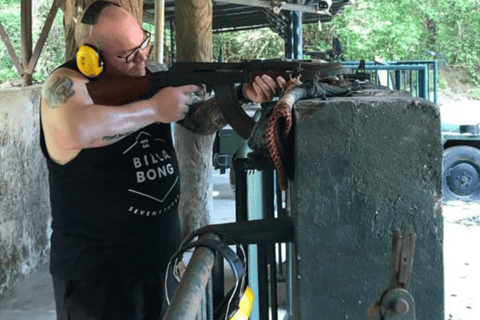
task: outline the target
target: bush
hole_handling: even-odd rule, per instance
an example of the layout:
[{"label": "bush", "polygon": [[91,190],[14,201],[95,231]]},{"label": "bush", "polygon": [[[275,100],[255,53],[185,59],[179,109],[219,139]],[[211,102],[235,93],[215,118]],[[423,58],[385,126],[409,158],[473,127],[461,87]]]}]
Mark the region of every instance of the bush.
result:
[{"label": "bush", "polygon": [[478,87],[474,89],[473,89],[471,93],[472,99],[480,100],[480,88]]}]

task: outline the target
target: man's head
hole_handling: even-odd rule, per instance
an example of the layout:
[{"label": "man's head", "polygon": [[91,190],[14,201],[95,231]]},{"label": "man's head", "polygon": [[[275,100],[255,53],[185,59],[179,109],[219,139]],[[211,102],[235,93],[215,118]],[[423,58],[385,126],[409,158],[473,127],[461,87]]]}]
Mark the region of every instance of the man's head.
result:
[{"label": "man's head", "polygon": [[122,8],[114,5],[110,5],[103,8],[98,16],[95,24],[91,25],[83,23],[78,19],[75,31],[75,38],[78,46],[86,44],[98,49],[104,60],[104,70],[103,74],[109,76],[119,76],[123,75],[134,76],[143,76],[146,72],[145,64],[147,59],[148,50],[141,50],[149,40],[146,40],[147,35],[139,25],[134,17],[129,12]]}]

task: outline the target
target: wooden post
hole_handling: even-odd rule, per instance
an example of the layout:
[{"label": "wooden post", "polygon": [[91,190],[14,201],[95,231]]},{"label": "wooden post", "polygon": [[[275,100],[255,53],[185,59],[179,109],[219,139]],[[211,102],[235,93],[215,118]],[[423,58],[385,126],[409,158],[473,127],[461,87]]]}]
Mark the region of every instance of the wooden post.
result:
[{"label": "wooden post", "polygon": [[[179,208],[182,236],[184,237],[192,231],[209,223],[209,218],[213,205],[211,194],[212,190],[212,149],[215,135],[197,135],[178,125],[175,128],[175,140],[181,175],[181,194]],[[175,11],[177,54],[177,61],[212,61],[212,19],[213,5],[211,0],[177,0]]]},{"label": "wooden post", "polygon": [[[22,55],[22,62],[23,70],[25,70],[31,58],[32,54],[32,0],[21,0],[21,33]],[[23,75],[23,79],[24,85],[28,86],[32,84],[32,75],[25,72]]]},{"label": "wooden post", "polygon": [[155,55],[153,60],[163,64],[164,62],[164,36],[165,14],[165,0],[156,0],[155,3],[155,51],[154,53]]}]

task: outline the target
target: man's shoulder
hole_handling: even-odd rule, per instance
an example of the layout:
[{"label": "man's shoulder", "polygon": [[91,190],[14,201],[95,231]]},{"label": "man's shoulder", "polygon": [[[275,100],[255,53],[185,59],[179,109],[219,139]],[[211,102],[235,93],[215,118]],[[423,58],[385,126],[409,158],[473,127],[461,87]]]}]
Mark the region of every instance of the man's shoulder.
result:
[{"label": "man's shoulder", "polygon": [[78,71],[67,67],[61,66],[60,67],[54,70],[48,77],[45,82],[45,84],[52,81],[52,80],[60,78],[67,78],[71,80],[73,82],[84,82],[86,83],[90,81]]}]

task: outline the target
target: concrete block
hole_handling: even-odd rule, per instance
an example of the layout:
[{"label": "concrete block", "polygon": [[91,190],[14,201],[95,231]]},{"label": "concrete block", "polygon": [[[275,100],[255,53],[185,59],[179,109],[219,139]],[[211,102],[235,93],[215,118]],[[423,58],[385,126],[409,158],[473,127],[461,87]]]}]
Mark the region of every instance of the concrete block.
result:
[{"label": "concrete block", "polygon": [[41,86],[37,85],[25,88],[14,88],[0,90],[0,255],[0,295],[10,289],[33,270],[38,264],[46,262],[49,248],[49,240],[50,210],[48,180],[46,164],[41,152],[39,144],[39,111]]},{"label": "concrete block", "polygon": [[366,319],[366,308],[377,299],[388,286],[390,275],[389,255],[393,230],[406,225],[412,226],[417,236],[412,278],[409,289],[415,299],[417,319],[444,319],[443,242],[443,221],[441,211],[442,146],[440,140],[440,115],[436,106],[427,101],[392,94],[383,96],[360,96],[325,100],[307,100],[298,102],[295,107],[294,162],[294,179],[291,191],[291,213],[295,220],[294,313],[296,319],[307,320]]}]

